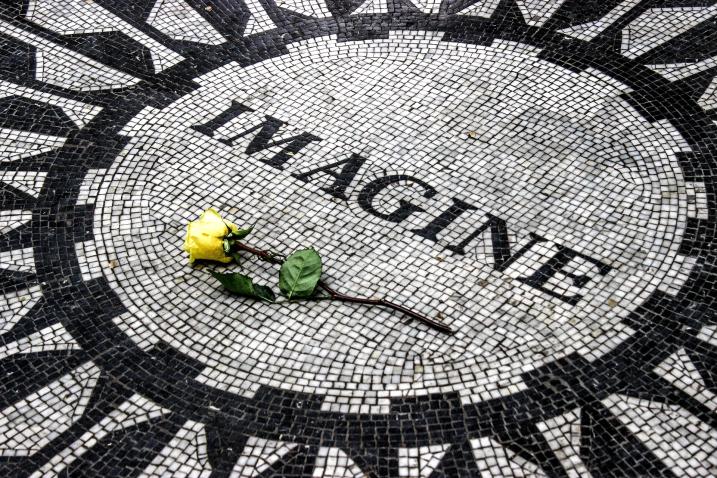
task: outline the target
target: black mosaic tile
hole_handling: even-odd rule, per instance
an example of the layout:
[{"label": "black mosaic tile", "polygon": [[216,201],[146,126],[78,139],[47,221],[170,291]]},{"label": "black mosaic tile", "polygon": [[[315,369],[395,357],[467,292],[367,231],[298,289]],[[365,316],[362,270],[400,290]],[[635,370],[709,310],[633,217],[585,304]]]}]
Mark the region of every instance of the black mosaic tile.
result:
[{"label": "black mosaic tile", "polygon": [[[0,5],[0,476],[375,477],[552,476],[562,477],[713,476],[717,474],[716,166],[717,121],[717,6],[711,1],[444,0],[18,0]],[[331,301],[270,304],[226,295],[202,266],[190,267],[182,248],[186,225],[210,206],[238,225],[255,225],[251,244],[287,252],[308,245],[321,251],[328,284],[340,290],[399,302],[453,329],[451,335],[387,309]],[[274,266],[248,260],[262,284],[273,280]]]}]

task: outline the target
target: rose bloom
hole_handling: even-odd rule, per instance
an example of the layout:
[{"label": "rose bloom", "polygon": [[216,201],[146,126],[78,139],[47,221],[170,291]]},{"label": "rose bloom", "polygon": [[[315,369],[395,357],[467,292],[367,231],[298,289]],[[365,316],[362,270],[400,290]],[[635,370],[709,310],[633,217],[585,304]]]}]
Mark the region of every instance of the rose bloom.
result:
[{"label": "rose bloom", "polygon": [[239,229],[237,226],[223,219],[215,209],[211,208],[203,212],[197,220],[189,223],[187,227],[187,233],[184,244],[183,249],[189,253],[189,260],[191,264],[198,259],[215,261],[225,263],[230,263],[233,259],[225,254],[223,248],[223,241],[226,235],[230,232],[229,228],[235,232]]}]

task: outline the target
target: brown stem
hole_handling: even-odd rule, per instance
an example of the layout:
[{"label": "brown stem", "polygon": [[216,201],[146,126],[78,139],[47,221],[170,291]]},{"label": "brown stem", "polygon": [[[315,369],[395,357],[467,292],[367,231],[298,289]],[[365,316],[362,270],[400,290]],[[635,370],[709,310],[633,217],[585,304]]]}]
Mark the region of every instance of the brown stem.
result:
[{"label": "brown stem", "polygon": [[243,251],[248,252],[268,262],[276,264],[281,264],[284,262],[283,258],[267,250],[260,250],[239,242],[234,242],[234,246],[238,249]]},{"label": "brown stem", "polygon": [[[355,297],[343,294],[329,287],[325,282],[320,280],[317,285],[328,293],[331,299],[346,302],[385,307],[400,312],[433,328],[447,334],[452,335],[454,330],[444,324],[429,318],[403,306],[383,299],[372,299]],[[257,249],[238,242],[234,242],[236,248],[250,253],[268,262],[275,264],[282,264],[284,260],[283,256],[275,254],[270,251]]]},{"label": "brown stem", "polygon": [[338,292],[326,285],[323,281],[319,281],[318,285],[327,292],[330,296],[336,300],[347,302],[371,305],[375,305],[384,307],[398,311],[435,329],[447,334],[452,335],[453,331],[450,327],[416,312],[403,306],[384,299],[373,299],[352,297]]}]

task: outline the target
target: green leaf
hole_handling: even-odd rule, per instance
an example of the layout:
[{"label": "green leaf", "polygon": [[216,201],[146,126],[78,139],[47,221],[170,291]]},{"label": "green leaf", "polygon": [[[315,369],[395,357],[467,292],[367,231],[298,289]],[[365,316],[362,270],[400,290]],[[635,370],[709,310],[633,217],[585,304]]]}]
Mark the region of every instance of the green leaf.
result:
[{"label": "green leaf", "polygon": [[273,291],[270,287],[262,285],[253,284],[255,294],[258,299],[264,300],[271,303],[275,303],[275,295]]},{"label": "green leaf", "polygon": [[227,239],[240,240],[246,237],[252,232],[253,228],[253,226],[247,228],[239,229],[235,232],[233,231],[229,233],[226,237]]},{"label": "green leaf", "polygon": [[239,253],[237,252],[235,252],[230,255],[236,264],[241,266],[241,257]]},{"label": "green leaf", "polygon": [[241,273],[221,273],[211,272],[212,276],[221,282],[224,287],[229,291],[240,296],[259,299],[271,302],[275,302],[275,295],[270,287],[254,284],[251,278]]},{"label": "green leaf", "polygon": [[304,298],[312,295],[321,275],[322,264],[320,255],[313,249],[306,249],[295,252],[287,257],[286,261],[281,266],[279,277],[279,286],[281,291],[288,299],[297,298]]},{"label": "green leaf", "polygon": [[229,240],[225,239],[223,241],[223,251],[225,255],[229,255],[231,250],[231,245]]}]

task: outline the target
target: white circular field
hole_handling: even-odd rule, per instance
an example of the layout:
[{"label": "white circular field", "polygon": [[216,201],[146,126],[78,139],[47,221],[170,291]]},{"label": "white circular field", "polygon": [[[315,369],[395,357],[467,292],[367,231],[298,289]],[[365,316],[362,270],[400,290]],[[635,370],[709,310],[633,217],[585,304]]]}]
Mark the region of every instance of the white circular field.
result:
[{"label": "white circular field", "polygon": [[[621,97],[628,88],[594,69],[576,73],[538,58],[536,48],[498,41],[490,47],[439,42],[440,34],[396,33],[388,40],[338,43],[332,36],[294,44],[287,54],[244,68],[231,63],[195,80],[201,87],[164,109],[146,108],[123,129],[129,144],[102,178],[96,196],[97,263],[129,311],[115,321],[143,348],[162,340],[206,364],[199,381],[249,397],[263,385],[325,395],[325,410],[385,412],[390,398],[453,391],[470,403],[520,390],[520,373],[573,352],[591,359],[618,345],[631,331],[620,322],[662,284],[672,282],[683,265],[677,253],[686,220],[686,190],[675,156],[679,140],[666,124],[651,124]],[[324,258],[326,281],[340,291],[361,296],[382,296],[443,320],[457,331],[449,337],[392,311],[334,302],[267,304],[227,295],[204,268],[192,269],[181,249],[186,225],[210,205],[239,225],[256,225],[248,244],[287,253],[304,246],[314,246]],[[253,153],[245,152],[259,128],[227,144],[226,140],[261,124],[268,116],[285,122],[272,140],[308,133],[320,137],[290,157],[281,170],[265,163],[288,143]],[[488,214],[506,221],[512,254],[530,242],[531,233],[545,238],[503,271],[495,270],[496,251],[489,231],[467,244],[464,256],[448,251],[486,222]],[[297,175],[356,155],[366,159],[346,191],[347,201],[323,191],[335,178],[319,173],[302,182]],[[544,284],[554,295],[521,282],[557,253],[560,245],[610,267],[602,276],[591,262],[578,257]],[[437,243],[414,234],[450,207],[455,197],[474,206],[440,232]],[[373,214],[359,204],[359,194],[373,181],[393,174],[412,178],[383,189],[373,200]],[[251,108],[208,136],[192,129],[222,114],[235,101]],[[278,269],[249,259],[245,268],[261,283],[276,286]],[[380,217],[398,209],[400,199],[422,208],[397,224]],[[588,277],[578,288],[565,273]],[[573,305],[555,296],[583,296]],[[428,198],[418,179],[436,191]]]}]

